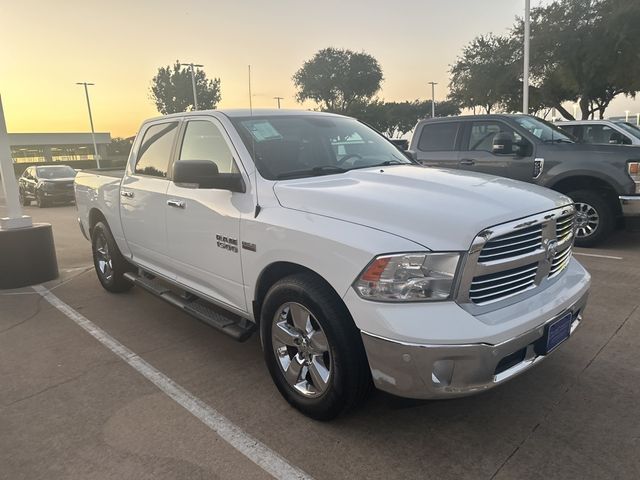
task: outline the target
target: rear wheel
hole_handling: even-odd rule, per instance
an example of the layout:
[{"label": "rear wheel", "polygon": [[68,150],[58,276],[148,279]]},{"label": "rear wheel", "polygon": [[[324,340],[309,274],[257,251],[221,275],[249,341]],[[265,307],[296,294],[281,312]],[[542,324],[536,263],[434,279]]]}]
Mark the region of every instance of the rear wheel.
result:
[{"label": "rear wheel", "polygon": [[125,273],[133,270],[133,266],[126,261],[120,252],[107,225],[102,222],[98,222],[93,228],[91,234],[94,266],[99,280],[103,287],[108,291],[114,293],[118,293],[126,291],[133,287],[133,284],[124,278]]},{"label": "rear wheel", "polygon": [[371,387],[370,371],[359,332],[340,298],[314,275],[305,273],[289,276],[276,283],[267,293],[261,312],[261,337],[265,360],[273,380],[283,397],[293,406],[308,416],[320,420],[329,420],[361,403],[365,398]]},{"label": "rear wheel", "polygon": [[604,197],[595,192],[586,190],[570,191],[567,195],[572,198],[576,206],[576,234],[575,245],[582,247],[589,247],[594,246],[604,241],[613,229],[615,224],[614,217],[614,212],[610,205]]}]

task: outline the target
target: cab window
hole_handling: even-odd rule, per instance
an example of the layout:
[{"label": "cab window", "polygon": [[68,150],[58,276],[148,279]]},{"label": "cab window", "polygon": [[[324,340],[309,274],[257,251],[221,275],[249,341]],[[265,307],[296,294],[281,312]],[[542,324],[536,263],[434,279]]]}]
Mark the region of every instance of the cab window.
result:
[{"label": "cab window", "polygon": [[217,165],[219,173],[237,173],[238,169],[234,161],[232,153],[221,131],[216,125],[209,121],[202,120],[188,121],[186,128],[179,156],[179,160],[209,160]]},{"label": "cab window", "polygon": [[138,174],[166,178],[172,150],[177,131],[178,122],[172,122],[170,123],[163,123],[150,126],[145,133],[139,149],[137,161],[135,167],[135,173]]},{"label": "cab window", "polygon": [[423,152],[434,151],[454,151],[459,128],[459,123],[441,123],[428,123],[423,126],[418,143],[418,149]]},{"label": "cab window", "polygon": [[468,150],[471,151],[483,151],[492,152],[494,137],[499,133],[507,133],[512,135],[514,145],[522,141],[522,137],[519,134],[509,127],[499,122],[484,121],[482,122],[473,122],[469,133]]}]

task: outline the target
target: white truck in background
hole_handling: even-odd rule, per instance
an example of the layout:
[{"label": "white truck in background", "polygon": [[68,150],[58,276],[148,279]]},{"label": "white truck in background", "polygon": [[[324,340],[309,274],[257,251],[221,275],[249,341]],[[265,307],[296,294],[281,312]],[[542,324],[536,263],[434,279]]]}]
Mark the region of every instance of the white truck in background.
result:
[{"label": "white truck in background", "polygon": [[499,385],[542,360],[572,334],[581,321],[591,277],[572,256],[576,212],[569,198],[542,187],[488,175],[424,167],[409,159],[382,136],[356,120],[333,114],[279,110],[268,111],[214,110],[164,116],[144,122],[135,141],[125,171],[83,171],[76,176],[75,189],[81,231],[90,240],[98,279],[109,292],[124,292],[136,284],[240,341],[259,329],[265,360],[277,388],[293,406],[315,419],[329,419],[361,403],[372,385],[397,395],[414,398],[442,398],[472,394]]}]

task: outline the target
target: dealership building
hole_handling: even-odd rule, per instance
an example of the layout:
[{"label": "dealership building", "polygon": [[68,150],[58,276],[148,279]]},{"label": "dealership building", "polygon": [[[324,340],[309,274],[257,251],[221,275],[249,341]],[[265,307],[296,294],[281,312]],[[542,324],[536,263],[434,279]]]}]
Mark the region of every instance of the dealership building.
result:
[{"label": "dealership building", "polygon": [[[73,165],[73,162],[80,162],[95,161],[92,133],[8,133],[12,159],[15,164],[53,163],[62,162]],[[95,140],[99,157],[103,158],[107,156],[107,145],[111,143],[110,133],[95,133]]]}]

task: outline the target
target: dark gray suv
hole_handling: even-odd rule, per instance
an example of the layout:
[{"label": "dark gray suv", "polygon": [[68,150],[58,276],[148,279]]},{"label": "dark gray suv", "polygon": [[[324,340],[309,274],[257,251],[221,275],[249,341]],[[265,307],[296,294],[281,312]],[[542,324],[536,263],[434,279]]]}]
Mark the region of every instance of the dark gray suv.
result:
[{"label": "dark gray suv", "polygon": [[534,183],[551,188],[567,195],[573,199],[577,206],[576,244],[580,246],[593,246],[604,240],[614,227],[618,219],[630,217],[640,218],[640,151],[637,147],[578,144],[570,135],[544,120],[528,115],[474,115],[421,120],[416,126],[410,146],[411,155],[424,165],[480,172]]}]

